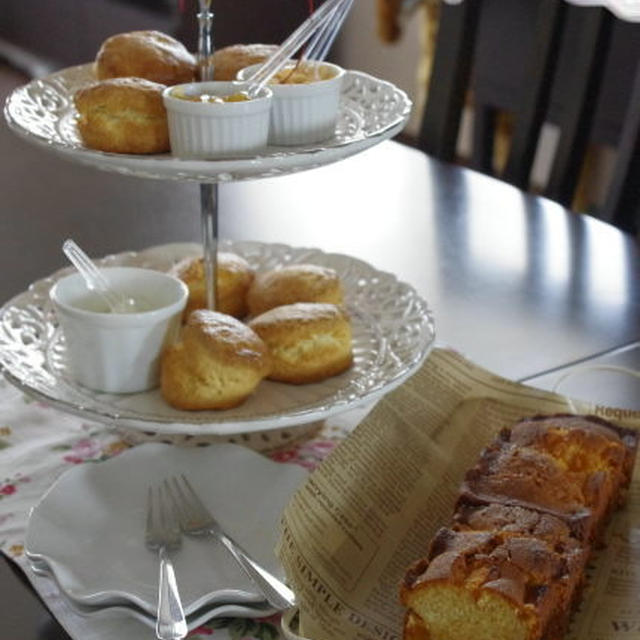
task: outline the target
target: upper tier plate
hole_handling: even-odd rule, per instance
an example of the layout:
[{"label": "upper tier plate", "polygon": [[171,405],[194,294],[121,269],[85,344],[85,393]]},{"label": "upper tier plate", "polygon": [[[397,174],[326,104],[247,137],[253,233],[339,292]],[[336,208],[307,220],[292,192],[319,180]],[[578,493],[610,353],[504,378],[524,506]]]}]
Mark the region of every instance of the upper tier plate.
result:
[{"label": "upper tier plate", "polygon": [[411,111],[411,102],[405,93],[392,84],[360,72],[348,71],[343,84],[339,119],[334,137],[326,141],[312,145],[287,147],[268,147],[264,153],[256,156],[213,160],[188,160],[175,158],[168,154],[146,156],[108,153],[87,149],[80,140],[75,121],[77,113],[73,105],[73,96],[76,90],[95,80],[92,63],[65,69],[40,80],[35,80],[15,90],[6,101],[4,113],[10,128],[27,140],[75,161],[102,169],[123,174],[149,178],[204,182],[224,182],[281,175],[325,165],[355,154],[399,133],[405,125]]},{"label": "upper tier plate", "polygon": [[[180,411],[166,405],[157,389],[149,392],[119,395],[93,392],[75,383],[69,374],[64,340],[59,331],[48,293],[53,283],[69,269],[63,270],[31,285],[29,290],[15,297],[0,309],[0,366],[8,380],[21,389],[66,411],[139,432],[153,431],[164,434],[229,436],[307,424],[376,399],[397,386],[416,370],[432,348],[435,336],[434,320],[425,302],[412,287],[360,260],[342,254],[330,254],[317,250],[254,242],[220,242],[220,250],[232,251],[246,258],[257,271],[270,269],[280,265],[305,262],[335,269],[344,286],[346,307],[351,317],[354,365],[342,374],[314,384],[296,385],[262,381],[253,395],[239,407],[223,411]],[[140,266],[166,270],[185,256],[202,254],[202,249],[196,244],[172,244],[153,248],[142,252],[121,254],[103,259],[102,264]]]}]

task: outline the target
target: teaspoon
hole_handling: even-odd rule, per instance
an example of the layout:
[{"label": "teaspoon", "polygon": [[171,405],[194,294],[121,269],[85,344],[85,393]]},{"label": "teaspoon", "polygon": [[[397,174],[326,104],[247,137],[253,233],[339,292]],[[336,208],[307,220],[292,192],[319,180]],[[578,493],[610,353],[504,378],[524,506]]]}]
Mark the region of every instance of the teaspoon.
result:
[{"label": "teaspoon", "polygon": [[89,290],[99,295],[106,303],[110,311],[114,313],[136,313],[138,310],[134,299],[126,296],[120,292],[114,291],[109,283],[102,273],[84,251],[71,239],[67,239],[63,244],[63,251],[68,258],[76,268],[84,279]]}]

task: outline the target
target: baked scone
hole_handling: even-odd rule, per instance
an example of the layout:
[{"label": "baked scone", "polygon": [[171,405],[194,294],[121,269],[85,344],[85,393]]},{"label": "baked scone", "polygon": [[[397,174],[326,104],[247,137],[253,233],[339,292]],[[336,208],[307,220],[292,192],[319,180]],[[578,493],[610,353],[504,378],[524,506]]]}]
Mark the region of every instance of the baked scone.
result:
[{"label": "baked scone", "polygon": [[114,153],[145,154],[163,153],[169,151],[170,147],[167,116],[162,97],[163,85],[140,78],[117,78],[97,82],[78,90],[74,96],[74,103],[78,112],[77,127],[84,144],[89,148]]},{"label": "baked scone", "polygon": [[[254,278],[254,271],[247,261],[239,255],[228,252],[221,252],[217,254],[216,277],[217,288],[216,293],[216,310],[223,313],[242,319],[248,312],[246,299],[248,290]],[[197,258],[188,258],[182,261],[175,266],[171,272],[186,283],[189,290],[189,295],[184,317],[188,317],[193,310],[207,307],[204,261],[202,257]]]},{"label": "baked scone", "polygon": [[235,80],[238,72],[242,69],[249,66],[263,62],[273,54],[277,49],[277,45],[259,44],[236,44],[221,48],[215,51],[213,56],[214,72],[214,80],[228,81]]},{"label": "baked scone", "polygon": [[255,316],[275,307],[301,302],[319,302],[340,305],[344,302],[343,286],[335,270],[327,267],[309,264],[292,264],[280,268],[258,273],[247,294],[248,311],[251,316]]},{"label": "baked scone", "polygon": [[450,528],[444,528],[432,539],[427,556],[408,568],[399,593],[406,610],[403,633],[403,640],[561,640],[576,605],[585,579],[586,566],[598,537],[612,510],[619,505],[628,486],[638,444],[638,434],[593,416],[558,415],[529,417],[503,432],[481,453],[477,465],[466,474]]},{"label": "baked scone", "polygon": [[274,308],[248,321],[249,327],[259,335],[268,347],[272,361],[272,368],[268,379],[295,384],[302,384],[320,381],[343,372],[351,366],[353,358],[351,340],[352,334],[349,319],[345,311],[337,305],[321,303],[298,303]]},{"label": "baked scone", "polygon": [[95,72],[98,79],[122,77],[137,77],[167,85],[181,84],[194,81],[196,72],[196,60],[181,42],[166,34],[153,30],[145,30],[117,34],[105,40],[97,53],[95,64]]},{"label": "baked scone", "polygon": [[195,310],[182,328],[179,340],[164,351],[161,362],[161,392],[165,400],[174,407],[185,410],[228,409],[239,405],[251,395],[260,382],[269,372],[271,367],[268,349],[260,338],[247,326],[231,316],[208,310]]}]

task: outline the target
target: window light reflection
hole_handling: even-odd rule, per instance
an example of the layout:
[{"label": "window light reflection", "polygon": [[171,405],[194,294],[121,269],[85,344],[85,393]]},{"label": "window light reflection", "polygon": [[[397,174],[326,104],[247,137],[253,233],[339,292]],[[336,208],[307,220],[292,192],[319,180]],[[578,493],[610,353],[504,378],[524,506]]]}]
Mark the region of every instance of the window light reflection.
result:
[{"label": "window light reflection", "polygon": [[624,305],[630,289],[630,283],[627,279],[629,272],[625,273],[625,263],[628,254],[625,247],[625,236],[615,229],[598,222],[585,225],[585,255],[590,255],[589,271],[586,275],[585,284],[589,289],[586,293],[590,297],[597,298],[601,305],[614,306]]},{"label": "window light reflection", "polygon": [[550,201],[544,203],[544,215],[540,215],[540,223],[544,230],[543,237],[545,238],[544,257],[540,264],[541,280],[548,283],[552,283],[557,286],[565,286],[570,283],[572,275],[572,258],[571,241],[569,230],[571,219],[565,212],[564,208],[558,204]]},{"label": "window light reflection", "polygon": [[[486,189],[483,193],[485,197],[481,204],[476,205],[480,213],[481,207],[483,215],[469,215],[469,248],[474,263],[485,266],[498,277],[521,277],[526,274],[528,259],[526,228],[526,217],[522,193],[514,188],[510,190],[496,190]],[[499,193],[500,198],[492,197],[493,193]]]}]

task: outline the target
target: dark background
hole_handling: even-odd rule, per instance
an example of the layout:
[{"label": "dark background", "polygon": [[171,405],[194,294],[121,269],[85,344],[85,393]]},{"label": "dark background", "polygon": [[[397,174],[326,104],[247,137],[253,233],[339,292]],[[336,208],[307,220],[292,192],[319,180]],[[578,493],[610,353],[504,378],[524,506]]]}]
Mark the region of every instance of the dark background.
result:
[{"label": "dark background", "polygon": [[[105,38],[116,33],[139,29],[157,29],[174,35],[193,51],[197,50],[197,0],[9,0],[2,0],[2,16],[0,20],[0,58],[6,57],[7,47],[16,47],[45,61],[49,71],[91,61]],[[536,6],[535,0],[485,0],[477,40],[478,53],[474,85],[483,102],[508,111],[514,108],[522,91],[526,91],[525,62],[532,39]],[[214,46],[218,48],[241,42],[280,43],[309,13],[309,0],[213,0],[214,22]],[[615,21],[612,42],[607,58],[604,82],[596,108],[592,141],[601,144],[615,145],[628,102],[634,74],[640,55],[640,25]],[[568,90],[583,10],[573,12],[561,50],[558,77],[552,92],[549,121],[554,122],[556,117],[571,100]],[[350,66],[348,60],[341,60],[339,39],[332,52],[332,59],[346,67]],[[372,13],[376,11],[375,0],[357,0],[371,6]],[[417,66],[419,60],[408,60],[407,64]],[[18,66],[26,60],[18,56]]]},{"label": "dark background", "polygon": [[[3,0],[0,24],[0,39],[45,59],[56,69],[92,60],[104,39],[116,33],[140,29],[158,29],[178,37],[190,50],[197,50],[197,0],[28,0]],[[241,42],[279,43],[308,15],[308,0],[213,0],[215,47]]]}]

